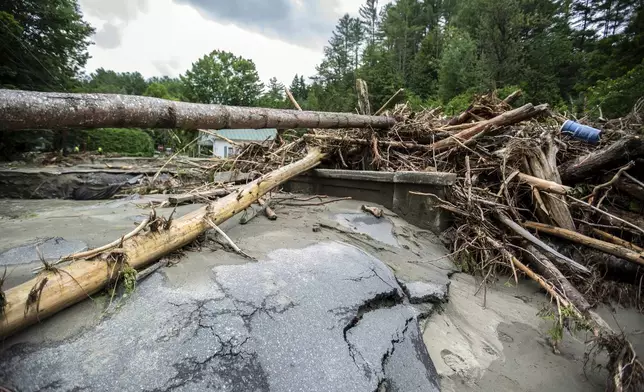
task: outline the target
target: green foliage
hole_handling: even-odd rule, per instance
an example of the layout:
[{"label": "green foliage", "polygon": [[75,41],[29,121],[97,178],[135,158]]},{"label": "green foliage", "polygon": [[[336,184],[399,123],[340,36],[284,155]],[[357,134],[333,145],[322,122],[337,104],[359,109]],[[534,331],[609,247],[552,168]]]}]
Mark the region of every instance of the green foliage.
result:
[{"label": "green foliage", "polygon": [[100,148],[105,153],[115,153],[132,156],[152,156],[154,152],[154,146],[153,141],[149,134],[139,129],[130,129],[109,128],[105,129],[96,129],[90,130],[70,131],[67,139],[68,147],[78,146],[85,150],[95,152]]},{"label": "green foliage", "polygon": [[450,30],[447,34],[447,43],[440,60],[439,79],[439,86],[438,95],[444,102],[448,102],[454,97],[474,87],[477,83],[477,69],[476,46],[474,42],[467,33],[457,30]]},{"label": "green foliage", "polygon": [[123,278],[123,284],[125,291],[127,295],[131,294],[135,291],[136,287],[136,281],[137,271],[128,264],[126,262],[122,270]]},{"label": "green foliage", "polygon": [[291,106],[290,103],[287,103],[285,95],[285,88],[283,84],[278,82],[276,78],[274,77],[269,80],[268,90],[260,97],[259,104],[261,107],[274,108],[286,108]]},{"label": "green foliage", "polygon": [[114,71],[99,68],[86,79],[82,81],[81,85],[77,90],[84,92],[108,93],[134,95],[143,95],[149,85],[139,72],[132,72],[118,73]]},{"label": "green foliage", "polygon": [[376,110],[384,104],[403,84],[402,78],[393,65],[390,54],[382,48],[376,45],[369,45],[365,50],[363,60],[363,65],[358,71],[358,77],[366,81],[368,85],[371,103],[374,110]]},{"label": "green foliage", "polygon": [[228,52],[216,50],[203,57],[193,64],[191,69],[181,78],[185,86],[185,92],[188,99],[194,102],[243,106],[251,106],[256,104],[260,97],[263,87],[253,61],[245,59]]},{"label": "green foliage", "polygon": [[567,330],[574,335],[581,332],[587,332],[592,330],[590,324],[578,314],[572,306],[559,306],[557,312],[550,308],[544,307],[538,314],[538,316],[545,320],[553,323],[552,327],[547,331],[552,345],[556,349],[563,338],[564,330]]},{"label": "green foliage", "polygon": [[466,92],[453,97],[450,101],[446,103],[443,110],[445,114],[450,115],[456,115],[461,113],[467,109],[472,103],[474,98],[474,92]]},{"label": "green foliage", "polygon": [[600,115],[599,108],[605,118],[611,118],[626,115],[631,111],[637,100],[644,96],[644,62],[619,78],[602,80],[588,90],[587,97],[587,105],[589,111],[596,116]]},{"label": "green foliage", "polygon": [[66,90],[73,84],[73,80],[84,66],[88,58],[87,49],[94,29],[83,20],[76,0],[36,1],[5,1],[0,1],[0,87],[36,90]]}]

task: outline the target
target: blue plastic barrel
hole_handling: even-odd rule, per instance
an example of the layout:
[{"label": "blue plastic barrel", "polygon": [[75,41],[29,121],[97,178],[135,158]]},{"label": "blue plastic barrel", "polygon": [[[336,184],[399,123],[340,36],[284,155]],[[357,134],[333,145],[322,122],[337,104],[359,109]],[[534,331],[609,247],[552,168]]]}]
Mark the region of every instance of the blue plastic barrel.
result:
[{"label": "blue plastic barrel", "polygon": [[589,143],[595,144],[600,141],[601,130],[588,126],[576,122],[574,121],[568,120],[564,122],[560,132],[568,134],[575,138],[582,140]]}]

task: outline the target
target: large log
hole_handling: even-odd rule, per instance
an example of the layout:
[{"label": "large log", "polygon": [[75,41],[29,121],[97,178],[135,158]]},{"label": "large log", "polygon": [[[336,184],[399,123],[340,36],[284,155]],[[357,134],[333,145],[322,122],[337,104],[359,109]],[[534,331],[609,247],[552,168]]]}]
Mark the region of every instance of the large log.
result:
[{"label": "large log", "polygon": [[[527,151],[525,155],[527,165],[526,169],[528,173],[535,177],[561,184],[561,179],[557,167],[556,160],[557,148],[551,136],[548,135],[544,137],[544,144],[543,148],[537,148]],[[571,214],[566,203],[558,197],[545,192],[539,192],[547,213],[540,208],[536,208],[537,214],[541,223],[549,223],[553,222],[558,226],[570,230],[576,230],[575,225]]]},{"label": "large log", "polygon": [[392,117],[370,116],[346,113],[317,112],[213,105],[179,102],[149,97],[108,94],[86,94],[50,93],[0,89],[0,131],[35,129],[134,127],[138,128],[227,129],[251,128],[255,129],[268,128],[288,129],[294,128],[389,128],[396,122]]},{"label": "large log", "polygon": [[605,148],[563,163],[559,168],[560,175],[564,183],[573,184],[588,177],[592,177],[598,174],[603,170],[608,170],[641,156],[644,156],[644,140],[638,136],[628,136]]},{"label": "large log", "polygon": [[536,107],[529,103],[521,107],[504,113],[489,120],[479,122],[468,128],[454,135],[450,138],[442,140],[431,145],[434,150],[439,151],[459,145],[455,139],[462,141],[468,140],[491,128],[514,124],[534,117],[545,112],[548,108],[547,105],[540,105]]},{"label": "large log", "polygon": [[572,302],[582,313],[586,313],[591,307],[587,300],[585,298],[570,282],[552,262],[534,246],[526,242],[523,246],[525,250],[524,255],[527,259],[531,261],[531,264],[536,271],[558,287],[564,297]]},{"label": "large log", "polygon": [[[75,303],[102,289],[125,264],[135,269],[141,269],[165,255],[186,245],[193,241],[202,233],[211,227],[209,221],[218,225],[248,207],[260,197],[289,179],[318,165],[324,156],[319,150],[313,150],[305,158],[267,174],[250,183],[227,196],[175,220],[144,232],[123,241],[121,247],[105,252],[113,257],[95,257],[89,260],[78,260],[56,271],[46,271],[30,281],[5,291],[6,305],[3,315],[0,319],[0,337],[6,337]],[[108,261],[115,258],[123,262]]]},{"label": "large log", "polygon": [[592,238],[576,232],[536,222],[524,222],[524,226],[535,230],[574,242],[578,244],[584,245],[624,259],[640,265],[644,265],[644,256],[634,251],[616,244],[611,243]]}]

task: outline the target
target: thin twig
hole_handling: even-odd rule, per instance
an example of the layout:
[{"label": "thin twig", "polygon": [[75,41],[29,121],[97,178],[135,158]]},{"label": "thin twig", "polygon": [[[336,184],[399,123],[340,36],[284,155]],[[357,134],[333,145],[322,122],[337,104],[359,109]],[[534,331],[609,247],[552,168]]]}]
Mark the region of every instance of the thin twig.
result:
[{"label": "thin twig", "polygon": [[218,227],[214,222],[207,218],[204,218],[204,221],[208,224],[224,238],[233,249],[236,252],[244,257],[248,258],[249,259],[255,260],[255,259],[244,252],[231,240],[229,236],[227,236],[225,232]]},{"label": "thin twig", "polygon": [[644,234],[644,230],[638,226],[625,220],[614,215],[602,210],[583,201],[575,198],[569,195],[566,196],[575,202],[592,209],[595,211],[605,215],[627,225],[643,234]]}]

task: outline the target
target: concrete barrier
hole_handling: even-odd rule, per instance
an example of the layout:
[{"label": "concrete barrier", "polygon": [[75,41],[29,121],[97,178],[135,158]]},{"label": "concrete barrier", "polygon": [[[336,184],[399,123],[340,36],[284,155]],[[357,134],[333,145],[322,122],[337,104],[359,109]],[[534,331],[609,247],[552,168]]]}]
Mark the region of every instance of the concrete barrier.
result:
[{"label": "concrete barrier", "polygon": [[427,196],[415,195],[409,192],[432,193],[444,199],[448,189],[456,180],[456,174],[439,172],[387,172],[317,169],[295,178],[287,183],[283,189],[292,192],[325,195],[339,197],[350,197],[354,199],[379,204],[393,211],[409,222],[423,228],[439,233],[446,229],[450,224],[450,214],[436,206],[436,202]]}]

